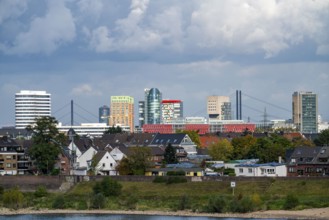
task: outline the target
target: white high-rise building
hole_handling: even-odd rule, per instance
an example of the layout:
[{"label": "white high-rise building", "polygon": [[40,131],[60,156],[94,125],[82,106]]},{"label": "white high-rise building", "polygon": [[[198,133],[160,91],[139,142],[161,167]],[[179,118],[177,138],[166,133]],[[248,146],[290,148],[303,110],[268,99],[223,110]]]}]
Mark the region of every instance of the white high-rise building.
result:
[{"label": "white high-rise building", "polygon": [[25,129],[29,125],[33,124],[37,117],[47,116],[51,116],[51,94],[46,93],[46,91],[37,91],[21,90],[20,93],[15,93],[15,127],[18,129]]}]

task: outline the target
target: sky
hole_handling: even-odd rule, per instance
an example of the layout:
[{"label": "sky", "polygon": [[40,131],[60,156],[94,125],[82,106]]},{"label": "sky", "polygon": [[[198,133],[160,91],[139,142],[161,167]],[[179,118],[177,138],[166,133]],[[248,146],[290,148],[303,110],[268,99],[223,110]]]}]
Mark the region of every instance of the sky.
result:
[{"label": "sky", "polygon": [[[181,99],[184,103],[184,116],[206,116],[206,98],[211,95],[230,96],[232,103],[232,110],[235,115],[235,90],[242,90],[242,119],[257,123],[262,121],[266,110],[267,119],[290,119],[292,114],[292,94],[296,91],[311,91],[318,94],[319,112],[323,119],[329,122],[329,0],[323,0],[184,0],[48,0],[0,0],[0,127],[15,125],[15,94],[22,90],[45,90],[52,95],[52,114],[63,124],[70,124],[70,100],[74,101],[75,123],[97,122],[98,108],[104,105],[110,105],[110,96],[123,95],[134,96],[136,107],[144,98],[144,88],[158,88],[162,93],[164,99]],[[136,109],[134,118],[138,118]]]}]

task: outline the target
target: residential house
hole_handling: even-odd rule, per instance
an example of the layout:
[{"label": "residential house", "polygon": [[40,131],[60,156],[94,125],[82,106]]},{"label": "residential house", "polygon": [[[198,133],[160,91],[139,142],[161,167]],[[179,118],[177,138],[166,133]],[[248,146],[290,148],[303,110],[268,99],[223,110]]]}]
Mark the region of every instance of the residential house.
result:
[{"label": "residential house", "polygon": [[297,147],[287,159],[288,176],[322,176],[329,175],[329,147]]},{"label": "residential house", "polygon": [[31,162],[29,158],[25,152],[24,148],[20,145],[14,140],[7,137],[8,136],[3,136],[0,140],[0,175],[10,175],[27,174],[31,166]]},{"label": "residential house", "polygon": [[185,174],[185,176],[204,176],[205,172],[204,173],[204,169],[201,168],[196,166],[195,164],[188,162],[181,162],[183,163],[173,164],[169,164],[164,168],[158,168],[148,169],[145,173],[146,176],[167,176],[167,173],[170,172],[184,172]]},{"label": "residential house", "polygon": [[204,176],[204,170],[201,168],[153,168],[155,169],[150,169],[146,171],[145,176],[167,176],[167,173],[173,171],[181,171],[185,172],[185,176]]},{"label": "residential house", "polygon": [[[175,134],[157,134],[149,146],[154,146],[167,147],[169,143],[174,147],[178,148],[183,148],[185,152],[189,155],[197,154],[196,145],[187,134],[179,133]],[[180,149],[178,153],[181,153]]]},{"label": "residential house", "polygon": [[92,159],[88,161],[88,170],[92,170],[97,175],[116,175],[118,174],[116,170],[117,163],[108,151],[98,151]]},{"label": "residential house", "polygon": [[256,164],[240,164],[235,166],[235,172],[236,176],[257,177],[283,177],[287,176],[287,169],[285,164],[273,162],[272,163]]}]

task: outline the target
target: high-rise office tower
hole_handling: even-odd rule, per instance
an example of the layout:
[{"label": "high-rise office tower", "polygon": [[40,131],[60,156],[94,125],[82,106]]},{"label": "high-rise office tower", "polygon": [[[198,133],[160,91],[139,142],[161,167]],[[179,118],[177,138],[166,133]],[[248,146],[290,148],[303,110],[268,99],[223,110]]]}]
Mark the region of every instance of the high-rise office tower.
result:
[{"label": "high-rise office tower", "polygon": [[145,94],[145,124],[160,124],[161,122],[161,107],[162,95],[160,91],[156,88],[151,88],[153,89],[146,89],[144,90]]},{"label": "high-rise office tower", "polygon": [[296,126],[297,128],[300,132],[309,133],[317,133],[318,131],[318,125],[317,121],[318,117],[318,95],[312,92],[294,92],[292,96],[292,102],[293,122]]},{"label": "high-rise office tower", "polygon": [[110,109],[108,106],[104,105],[100,107],[99,110],[99,123],[107,123],[105,124],[109,125]]},{"label": "high-rise office tower", "polygon": [[207,101],[207,109],[208,115],[210,119],[229,120],[231,120],[231,105],[230,98],[227,96],[208,96]]},{"label": "high-rise office tower", "polygon": [[142,128],[145,123],[145,101],[139,101],[138,103],[138,107],[139,123],[139,127]]},{"label": "high-rise office tower", "polygon": [[130,96],[111,96],[110,113],[110,126],[128,126],[130,127],[130,131],[133,132],[134,130],[134,98]]},{"label": "high-rise office tower", "polygon": [[163,100],[161,103],[161,107],[162,117],[161,119],[163,124],[169,124],[173,122],[178,119],[182,119],[183,117],[183,102],[180,100]]},{"label": "high-rise office tower", "polygon": [[25,129],[29,125],[35,123],[37,117],[47,116],[51,116],[51,94],[46,93],[46,91],[39,91],[21,90],[20,92],[15,94],[15,127],[18,129]]}]

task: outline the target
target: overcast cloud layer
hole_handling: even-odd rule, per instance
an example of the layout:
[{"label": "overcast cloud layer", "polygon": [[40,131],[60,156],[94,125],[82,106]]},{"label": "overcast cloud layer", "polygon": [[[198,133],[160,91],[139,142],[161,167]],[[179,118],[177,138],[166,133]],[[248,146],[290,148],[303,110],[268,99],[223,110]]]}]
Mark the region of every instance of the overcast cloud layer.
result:
[{"label": "overcast cloud layer", "polygon": [[158,87],[163,94],[163,98],[180,99],[184,101],[184,116],[206,116],[206,98],[210,95],[223,95],[230,96],[235,107],[235,90],[243,90],[243,119],[257,122],[262,121],[265,107],[270,119],[291,119],[291,96],[294,91],[313,91],[319,95],[319,112],[325,120],[329,119],[329,0],[269,0],[265,1],[245,0],[159,0],[155,1],[143,0],[66,0],[47,1],[43,0],[0,0],[0,103],[0,126],[14,125],[14,95],[21,90],[45,90],[52,94],[52,109],[55,117],[65,124],[69,123],[69,110],[68,104],[72,98],[82,109],[76,108],[76,122],[97,122],[98,108],[104,104],[109,105],[111,95],[132,95],[136,103],[143,98],[143,88]]}]

